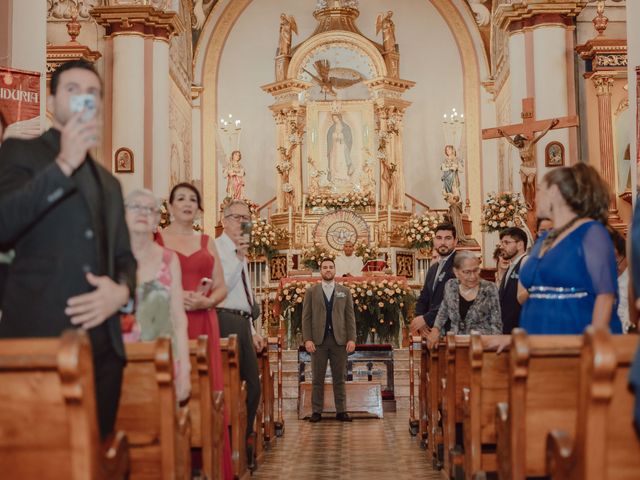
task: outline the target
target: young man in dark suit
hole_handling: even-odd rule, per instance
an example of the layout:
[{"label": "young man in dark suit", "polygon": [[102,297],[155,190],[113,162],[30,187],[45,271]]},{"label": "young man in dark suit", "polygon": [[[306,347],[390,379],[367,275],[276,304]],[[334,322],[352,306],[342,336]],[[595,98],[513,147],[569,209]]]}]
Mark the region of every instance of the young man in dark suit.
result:
[{"label": "young man in dark suit", "polygon": [[438,253],[440,260],[432,265],[427,272],[425,282],[416,305],[416,317],[412,320],[410,328],[413,333],[418,332],[425,336],[433,325],[443,298],[445,285],[449,279],[454,278],[453,267],[453,261],[457,244],[457,237],[455,227],[449,223],[444,223],[437,226],[434,234],[433,249]]},{"label": "young man in dark suit", "polygon": [[323,259],[320,265],[321,282],[311,287],[306,291],[303,304],[302,319],[303,340],[306,351],[311,354],[312,370],[312,414],[310,421],[314,423],[321,420],[324,402],[324,381],[328,360],[331,367],[335,405],[337,414],[336,419],[350,423],[351,419],[346,410],[346,397],[345,382],[347,355],[355,350],[356,330],[353,298],[348,287],[335,283],[335,262],[330,259]]},{"label": "young man in dark suit", "polygon": [[519,319],[521,306],[517,299],[519,278],[519,271],[522,265],[526,260],[526,253],[528,240],[525,232],[521,229],[517,227],[512,227],[501,231],[499,235],[502,254],[504,259],[509,260],[510,264],[500,283],[499,290],[499,295],[503,329],[503,334],[511,334],[512,330],[519,326]]},{"label": "young man in dark suit", "polygon": [[7,139],[0,148],[0,244],[15,249],[16,255],[11,265],[3,298],[0,338],[59,336],[65,329],[79,327],[87,330],[92,345],[99,426],[103,438],[113,431],[119,399],[125,358],[118,311],[126,305],[131,306],[135,290],[136,262],[131,250],[119,182],[90,156],[89,151],[98,145],[101,128],[98,116],[101,104],[102,83],[92,64],[84,61],[73,61],[62,65],[52,75],[47,106],[53,117],[53,127],[38,138],[30,140]]}]

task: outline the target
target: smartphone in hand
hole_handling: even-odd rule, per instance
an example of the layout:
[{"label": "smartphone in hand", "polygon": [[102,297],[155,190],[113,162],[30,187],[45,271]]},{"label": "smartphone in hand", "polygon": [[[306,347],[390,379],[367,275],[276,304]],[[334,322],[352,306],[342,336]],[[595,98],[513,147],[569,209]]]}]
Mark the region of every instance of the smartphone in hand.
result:
[{"label": "smartphone in hand", "polygon": [[199,283],[197,288],[197,292],[205,296],[208,296],[213,286],[213,282],[210,278],[204,277],[199,281]]},{"label": "smartphone in hand", "polygon": [[70,98],[70,111],[73,113],[82,112],[81,119],[80,119],[83,123],[88,121],[95,117],[96,113],[96,99],[94,95],[90,94],[83,94],[81,95],[75,95]]},{"label": "smartphone in hand", "polygon": [[241,228],[242,234],[245,240],[250,243],[251,239],[252,226],[252,222],[250,221],[245,221],[241,223]]}]

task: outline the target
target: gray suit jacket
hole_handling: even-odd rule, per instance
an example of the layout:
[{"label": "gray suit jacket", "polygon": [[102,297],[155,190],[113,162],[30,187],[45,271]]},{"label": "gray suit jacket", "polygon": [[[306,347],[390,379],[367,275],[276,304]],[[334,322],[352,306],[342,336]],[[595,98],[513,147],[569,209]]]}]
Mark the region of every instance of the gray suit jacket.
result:
[{"label": "gray suit jacket", "polygon": [[[302,324],[303,342],[311,340],[317,345],[323,344],[326,320],[326,309],[321,282],[307,289],[304,299],[302,315]],[[337,283],[335,285],[332,321],[334,336],[337,344],[344,345],[349,341],[356,341],[356,330],[353,300],[349,289]]]}]

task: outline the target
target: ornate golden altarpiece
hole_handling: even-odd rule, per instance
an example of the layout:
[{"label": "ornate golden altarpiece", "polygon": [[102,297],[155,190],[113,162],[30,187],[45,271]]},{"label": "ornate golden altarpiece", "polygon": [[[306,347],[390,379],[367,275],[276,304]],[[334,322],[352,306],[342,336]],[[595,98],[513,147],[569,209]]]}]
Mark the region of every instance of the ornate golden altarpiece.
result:
[{"label": "ornate golden altarpiece", "polygon": [[[278,173],[276,212],[270,217],[275,224],[293,233],[288,248],[297,249],[317,241],[337,251],[345,239],[374,242],[383,247],[404,246],[404,241],[391,235],[394,226],[407,220],[411,213],[405,207],[403,144],[403,116],[410,103],[401,97],[416,83],[399,78],[400,56],[395,40],[394,26],[389,13],[380,15],[378,29],[382,31],[383,44],[378,43],[364,36],[355,24],[359,14],[357,3],[347,0],[322,1],[313,15],[319,23],[311,36],[294,47],[291,46],[291,37],[297,30],[293,17],[282,14],[279,46],[275,60],[275,82],[261,88],[275,98],[271,108],[276,125],[278,155],[276,169]],[[315,198],[348,196],[368,197],[370,205],[357,211],[346,209],[334,211],[312,204]]]}]

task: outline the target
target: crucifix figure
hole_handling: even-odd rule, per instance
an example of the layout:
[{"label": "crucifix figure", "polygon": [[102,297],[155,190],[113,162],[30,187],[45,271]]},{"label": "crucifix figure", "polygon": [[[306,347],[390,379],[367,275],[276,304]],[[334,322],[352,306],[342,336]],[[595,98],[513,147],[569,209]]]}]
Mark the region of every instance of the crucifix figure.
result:
[{"label": "crucifix figure", "polygon": [[534,98],[523,98],[522,103],[522,123],[482,130],[482,139],[504,138],[512,145],[518,149],[522,163],[520,167],[520,174],[522,182],[523,195],[529,209],[527,216],[527,221],[529,228],[534,229],[536,220],[535,213],[535,200],[537,177],[536,151],[535,146],[537,142],[551,130],[579,126],[577,115],[569,116],[548,120],[535,120]]}]

